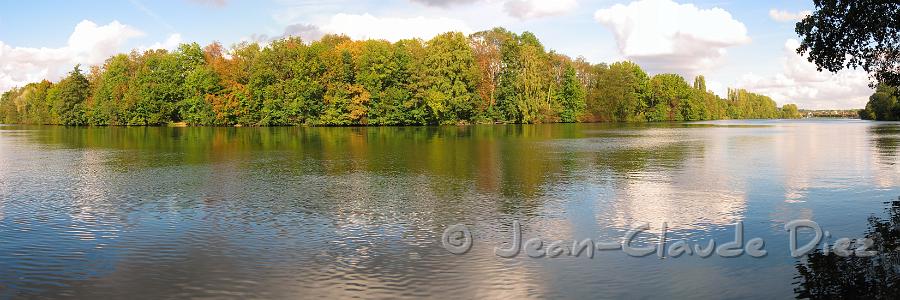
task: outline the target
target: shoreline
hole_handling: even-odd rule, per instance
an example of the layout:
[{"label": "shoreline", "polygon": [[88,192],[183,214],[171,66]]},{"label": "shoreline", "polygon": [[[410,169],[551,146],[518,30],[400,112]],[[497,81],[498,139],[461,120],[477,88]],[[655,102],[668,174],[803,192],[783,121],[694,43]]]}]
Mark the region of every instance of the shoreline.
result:
[{"label": "shoreline", "polygon": [[67,127],[90,128],[101,128],[105,127],[110,128],[137,128],[141,127],[152,128],[289,128],[293,127],[300,128],[403,128],[426,127],[451,127],[496,126],[501,125],[505,126],[512,125],[552,125],[575,124],[602,124],[619,125],[684,124],[723,121],[790,121],[813,120],[844,120],[869,121],[878,123],[891,122],[897,122],[893,121],[866,120],[858,118],[826,117],[806,117],[802,118],[774,118],[768,119],[764,118],[748,119],[725,119],[703,120],[635,122],[620,121],[612,122],[558,122],[536,123],[477,123],[455,124],[391,125],[276,125],[210,125],[192,125],[184,122],[156,125],[78,125],[48,124],[0,123],[0,126],[52,126]]}]

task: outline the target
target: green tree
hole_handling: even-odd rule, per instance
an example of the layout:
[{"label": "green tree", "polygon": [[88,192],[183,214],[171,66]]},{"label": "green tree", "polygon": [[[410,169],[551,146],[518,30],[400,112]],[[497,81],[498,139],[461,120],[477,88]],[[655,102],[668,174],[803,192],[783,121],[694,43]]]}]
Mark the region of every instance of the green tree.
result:
[{"label": "green tree", "polygon": [[699,89],[689,89],[684,92],[686,96],[680,106],[681,119],[687,121],[705,120],[710,119],[709,115],[709,110],[705,101],[704,96],[705,92]]},{"label": "green tree", "polygon": [[569,123],[578,121],[581,116],[584,112],[586,106],[584,89],[578,80],[575,69],[570,66],[566,68],[565,75],[558,97],[561,101],[562,107],[560,114],[560,121]]},{"label": "green tree", "polygon": [[729,107],[728,110],[729,117],[733,119],[760,119],[777,118],[780,116],[775,102],[770,98],[766,96],[749,92],[743,89],[729,89],[728,94]]},{"label": "green tree", "polygon": [[802,114],[800,113],[798,108],[796,104],[786,104],[782,106],[781,111],[781,116],[779,116],[783,119],[798,119],[802,118]]},{"label": "green tree", "polygon": [[[628,122],[698,120],[729,118],[774,118],[793,114],[790,106],[780,109],[767,97],[742,90],[730,90],[727,101],[708,91],[704,76],[696,76],[692,88],[682,77],[672,74],[661,74],[650,77],[635,63],[591,64],[580,58],[574,59],[545,48],[533,33],[515,34],[500,27],[466,36],[453,32],[441,34],[426,42],[419,39],[402,40],[395,43],[379,40],[355,41],[344,35],[327,35],[310,44],[294,36],[276,40],[264,46],[254,43],[239,43],[227,50],[217,42],[202,48],[196,43],[180,45],[176,51],[156,50],[115,55],[99,66],[92,66],[88,79],[78,69],[59,83],[44,81],[13,89],[3,94],[0,110],[4,122],[41,124],[152,125],[181,122],[193,125],[277,126],[284,125],[398,125],[490,123],[525,123],[595,121]],[[864,115],[879,118],[897,115],[888,103],[892,97],[879,94]]]},{"label": "green tree", "polygon": [[613,63],[605,73],[604,71],[599,79],[600,90],[599,98],[606,103],[597,107],[598,111],[594,111],[595,114],[606,114],[602,119],[613,121],[625,122],[646,121],[645,112],[648,106],[649,94],[649,77],[638,65],[632,62],[626,61],[622,62]]},{"label": "green tree", "polygon": [[87,125],[87,119],[85,113],[85,102],[90,94],[90,86],[88,80],[82,73],[79,66],[75,66],[68,76],[55,85],[48,92],[48,96],[49,100],[52,104],[52,112],[57,118],[58,123],[64,125]]},{"label": "green tree", "polygon": [[648,104],[648,119],[651,121],[679,121],[684,120],[684,115],[681,110],[681,106],[688,101],[691,92],[689,87],[681,75],[671,74],[660,74],[653,77],[650,81],[650,100]]},{"label": "green tree", "polygon": [[523,67],[521,56],[521,46],[519,37],[515,34],[507,31],[501,28],[495,28],[486,38],[499,45],[500,59],[495,90],[495,115],[498,120],[504,122],[520,122],[524,119],[523,114],[520,110],[521,105],[519,103],[522,98],[521,89],[519,83]]},{"label": "green tree", "polygon": [[95,70],[96,74],[92,74],[96,79],[93,86],[92,97],[93,101],[88,114],[90,124],[97,125],[120,125],[128,123],[121,118],[124,113],[124,102],[135,72],[136,65],[132,57],[123,54],[119,54],[112,57],[107,60],[102,67]]},{"label": "green tree", "polygon": [[475,114],[475,108],[478,103],[478,96],[476,89],[479,80],[479,76],[475,58],[465,36],[460,33],[451,32],[439,35],[426,43],[426,55],[425,59],[426,75],[425,81],[429,87],[426,92],[426,103],[429,110],[431,122],[443,124],[452,124],[471,121]]},{"label": "green tree", "polygon": [[605,64],[599,64],[593,65],[586,62],[583,60],[576,61],[575,65],[578,70],[585,90],[586,113],[583,119],[587,121],[613,121],[611,114],[612,110],[608,108],[609,99],[604,97],[603,93],[608,86],[603,85],[610,67]]},{"label": "green tree", "polygon": [[319,119],[319,125],[365,125],[368,121],[368,105],[370,98],[368,91],[357,82],[357,63],[360,51],[361,45],[344,37],[325,38],[313,47],[323,47],[320,53],[324,64],[325,71],[323,81],[327,90],[324,96],[324,105],[322,113]]},{"label": "green tree", "polygon": [[268,47],[263,49],[252,65],[249,83],[249,87],[252,92],[252,104],[248,109],[253,116],[246,121],[251,125],[297,125],[315,122],[321,110],[320,101],[326,90],[317,79],[321,76],[322,67],[315,54],[300,38],[292,37],[272,42]]},{"label": "green tree", "polygon": [[3,93],[0,97],[0,124],[12,124],[21,123],[18,109],[13,100],[15,96],[17,96],[18,92],[16,89],[12,89]]},{"label": "green tree", "polygon": [[123,108],[122,119],[126,125],[159,125],[180,120],[177,108],[184,96],[183,85],[185,76],[184,69],[179,63],[179,56],[160,49],[147,51],[137,58],[137,68],[125,98],[125,104]]},{"label": "green tree", "polygon": [[521,123],[533,123],[545,121],[547,115],[551,113],[552,89],[552,67],[544,47],[533,33],[525,32],[519,37],[520,49],[520,62],[515,86],[518,91],[516,105],[520,117],[516,122]]},{"label": "green tree", "polygon": [[362,51],[358,60],[358,70],[357,81],[367,92],[370,96],[367,109],[369,124],[376,125],[400,125],[404,123],[405,116],[404,111],[404,104],[411,98],[411,93],[408,88],[410,76],[409,68],[404,65],[410,63],[407,53],[402,53],[403,49],[386,41],[380,40],[376,41],[371,40],[363,43]]},{"label": "green tree", "polygon": [[516,36],[505,29],[497,27],[491,30],[478,32],[469,36],[469,42],[475,56],[480,74],[480,81],[478,87],[478,91],[480,96],[483,101],[480,108],[488,116],[494,118],[498,117],[495,107],[497,100],[497,91],[505,65],[502,54],[503,47],[513,42]]},{"label": "green tree", "polygon": [[249,85],[251,76],[252,68],[260,53],[260,46],[255,43],[243,43],[235,45],[230,52],[230,58],[226,58],[224,47],[217,43],[213,43],[204,48],[204,56],[208,66],[214,71],[220,80],[219,85],[223,88],[218,93],[206,94],[207,101],[211,103],[215,118],[214,125],[248,125],[255,124],[258,120],[258,110],[254,107]]},{"label": "green tree", "polygon": [[427,88],[426,80],[427,76],[425,61],[426,54],[424,42],[419,39],[409,39],[399,41],[395,44],[396,48],[396,59],[399,63],[402,84],[404,88],[409,94],[404,100],[400,109],[403,119],[401,124],[419,125],[426,124],[428,119],[428,108],[425,100]]},{"label": "green tree", "polygon": [[809,54],[808,60],[816,64],[820,70],[824,69],[835,72],[844,68],[862,68],[871,74],[876,83],[900,86],[900,30],[900,5],[895,1],[871,0],[814,0],[815,11],[796,24],[796,32],[803,38],[797,51],[800,55]]},{"label": "green tree", "polygon": [[188,72],[185,78],[184,89],[185,96],[179,105],[179,114],[182,120],[188,124],[197,125],[211,125],[216,123],[216,116],[210,96],[217,94],[223,89],[220,83],[220,79],[214,70],[206,65],[202,65]]},{"label": "green tree", "polygon": [[702,75],[697,75],[694,80],[693,88],[698,90],[702,92],[706,92],[707,90],[705,77]]},{"label": "green tree", "polygon": [[885,85],[879,85],[874,94],[870,97],[866,107],[861,114],[862,119],[885,121],[893,121],[900,120],[900,102],[898,102],[898,90],[897,88]]},{"label": "green tree", "polygon": [[0,117],[0,123],[48,124],[54,124],[58,123],[54,117],[51,108],[51,103],[47,97],[52,84],[45,80],[37,83],[30,83],[20,88],[14,88],[3,93],[2,103],[0,103],[0,110],[4,117]]}]

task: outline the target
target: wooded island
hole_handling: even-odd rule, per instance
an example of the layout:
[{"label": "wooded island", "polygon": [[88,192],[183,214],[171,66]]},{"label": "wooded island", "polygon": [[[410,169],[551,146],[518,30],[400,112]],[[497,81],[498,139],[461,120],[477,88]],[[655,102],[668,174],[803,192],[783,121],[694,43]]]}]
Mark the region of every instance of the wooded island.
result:
[{"label": "wooded island", "polygon": [[611,122],[638,122],[773,118],[800,118],[797,106],[790,104],[779,109],[771,98],[739,89],[730,89],[725,100],[709,91],[703,76],[697,76],[691,84],[677,74],[659,74],[651,77],[635,63],[590,64],[582,58],[573,59],[546,49],[533,33],[516,34],[501,27],[468,35],[448,31],[429,40],[409,39],[392,43],[382,40],[355,41],[340,35],[329,35],[310,43],[293,36],[266,43],[241,43],[227,49],[217,42],[201,48],[197,43],[183,44],[173,51],[153,50],[115,55],[86,73],[77,66],[59,82],[42,81],[6,91],[0,99],[0,120],[4,123],[78,125],[161,125],[178,122],[194,125],[227,126],[257,126],[434,125],[492,123]]}]

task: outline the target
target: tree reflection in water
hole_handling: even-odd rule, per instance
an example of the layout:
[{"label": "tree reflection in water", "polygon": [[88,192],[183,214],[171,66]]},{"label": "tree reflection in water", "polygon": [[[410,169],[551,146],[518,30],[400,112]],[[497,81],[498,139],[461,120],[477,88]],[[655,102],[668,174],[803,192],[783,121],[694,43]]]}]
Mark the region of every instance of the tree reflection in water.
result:
[{"label": "tree reflection in water", "polygon": [[798,273],[795,284],[795,291],[797,299],[898,299],[900,295],[900,240],[900,199],[886,203],[889,218],[885,219],[873,216],[868,219],[869,226],[866,236],[874,241],[873,246],[868,249],[877,251],[877,255],[869,257],[842,257],[834,254],[826,255],[819,249],[807,256],[805,261],[799,261],[796,266]]}]

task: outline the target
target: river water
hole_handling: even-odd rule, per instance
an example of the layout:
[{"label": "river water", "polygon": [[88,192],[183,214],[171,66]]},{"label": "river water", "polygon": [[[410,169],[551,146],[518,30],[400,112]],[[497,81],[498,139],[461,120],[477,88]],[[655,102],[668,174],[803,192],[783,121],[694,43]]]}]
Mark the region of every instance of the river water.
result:
[{"label": "river water", "polygon": [[[860,286],[821,279],[870,262],[832,257],[829,264],[810,265],[810,257],[791,257],[785,224],[796,219],[810,219],[830,234],[830,243],[842,237],[859,238],[872,235],[874,227],[896,228],[900,177],[900,124],[847,120],[751,121],[662,124],[576,124],[443,127],[319,128],[205,128],[0,126],[0,297],[140,298],[227,297],[242,298],[649,298],[785,298],[832,295],[860,290]],[[517,223],[523,239],[557,241],[571,248],[572,241],[621,242],[630,230],[645,222],[651,228],[634,236],[631,246],[658,246],[663,224],[668,248],[676,241],[697,244],[733,242],[737,223],[742,224],[745,243],[755,237],[765,241],[766,255],[730,257],[689,255],[633,257],[620,250],[596,250],[593,257],[566,255],[537,257],[540,249],[509,258],[497,256],[494,249],[511,246]],[[471,234],[472,246],[465,254],[453,254],[441,243],[446,227],[461,223]],[[869,291],[897,278],[864,279]],[[812,239],[811,229],[800,233],[800,238]],[[461,242],[450,233],[450,244]]]}]

